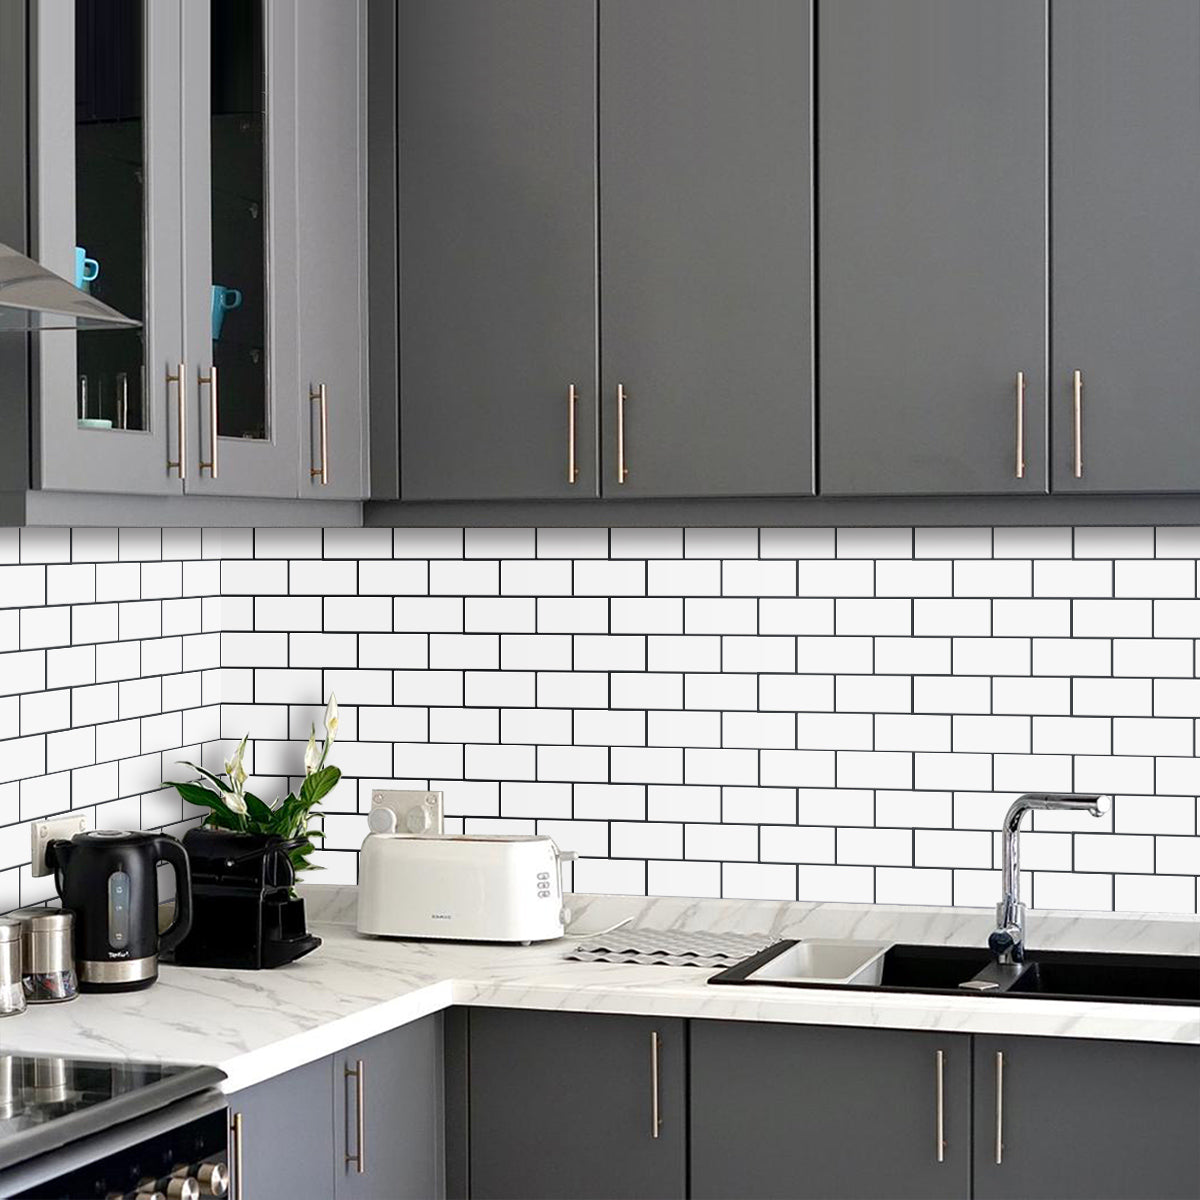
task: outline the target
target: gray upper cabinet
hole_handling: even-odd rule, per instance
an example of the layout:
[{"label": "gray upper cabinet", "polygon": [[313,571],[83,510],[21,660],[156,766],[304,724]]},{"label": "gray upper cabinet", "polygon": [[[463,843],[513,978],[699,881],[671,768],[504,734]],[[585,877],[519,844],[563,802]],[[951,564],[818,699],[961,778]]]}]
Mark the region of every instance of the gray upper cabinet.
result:
[{"label": "gray upper cabinet", "polygon": [[188,349],[188,399],[196,448],[187,491],[204,494],[358,500],[365,494],[364,369],[365,86],[362,5],[356,0],[192,0],[185,7],[184,104],[185,315]]},{"label": "gray upper cabinet", "polygon": [[685,1195],[686,1161],[685,1024],[680,1019],[484,1008],[469,1012],[469,1193],[473,1200],[531,1200],[570,1197],[574,1200],[671,1200]]},{"label": "gray upper cabinet", "polygon": [[1046,490],[1047,224],[1047,13],[1045,0],[829,0],[818,5],[818,251],[820,492],[826,495],[1039,493]]},{"label": "gray upper cabinet", "polygon": [[184,357],[180,284],[181,204],[179,53],[182,17],[180,0],[33,0],[30,6],[30,217],[32,254],[52,270],[87,287],[95,296],[145,324],[137,331],[44,332],[34,336],[32,486],[48,490],[179,496],[186,471],[186,430],[178,419],[186,400],[175,377]]},{"label": "gray upper cabinet", "polygon": [[442,1018],[439,1013],[387,1033],[333,1055],[335,1200],[432,1200],[445,1194],[444,1173],[442,1057]]},{"label": "gray upper cabinet", "polygon": [[975,1037],[974,1074],[974,1195],[977,1200],[1190,1200],[1200,1195],[1200,1047],[1070,1039]]},{"label": "gray upper cabinet", "polygon": [[603,493],[608,498],[811,494],[813,490],[811,12],[808,0],[600,0],[600,222]]},{"label": "gray upper cabinet", "polygon": [[[156,496],[360,499],[365,493],[365,39],[361,0],[31,0],[29,12],[29,242],[33,256],[144,325],[138,331],[40,332],[33,339],[31,486],[48,491]],[[5,218],[16,192],[4,192]]]},{"label": "gray upper cabinet", "polygon": [[[401,498],[408,499],[552,498],[596,495],[596,14],[594,0],[401,0],[399,13],[400,405]],[[568,463],[572,426],[575,434],[574,463]]]},{"label": "gray upper cabinet", "polygon": [[1051,386],[1054,441],[1053,488],[1059,492],[1200,492],[1200,154],[1200,6],[1192,0],[1132,4],[1119,0],[1055,0],[1052,9],[1051,104],[1053,373]]},{"label": "gray upper cabinet", "polygon": [[841,1029],[746,1022],[692,1021],[691,1028],[690,1083],[690,1194],[698,1200],[845,1200],[967,1198],[970,1194],[971,1168],[970,1118],[971,1040],[963,1035],[852,1028]]}]

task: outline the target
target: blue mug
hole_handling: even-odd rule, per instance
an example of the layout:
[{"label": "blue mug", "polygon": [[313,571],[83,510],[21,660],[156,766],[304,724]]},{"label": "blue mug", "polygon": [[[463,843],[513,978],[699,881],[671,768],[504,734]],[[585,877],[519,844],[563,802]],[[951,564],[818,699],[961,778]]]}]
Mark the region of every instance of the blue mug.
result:
[{"label": "blue mug", "polygon": [[98,278],[100,271],[100,265],[98,261],[88,257],[84,247],[76,246],[75,251],[75,286],[83,290],[88,290],[87,286]]},{"label": "blue mug", "polygon": [[220,339],[225,313],[241,306],[243,299],[241,291],[235,288],[230,288],[214,284],[212,288],[211,313],[212,337],[214,341]]}]

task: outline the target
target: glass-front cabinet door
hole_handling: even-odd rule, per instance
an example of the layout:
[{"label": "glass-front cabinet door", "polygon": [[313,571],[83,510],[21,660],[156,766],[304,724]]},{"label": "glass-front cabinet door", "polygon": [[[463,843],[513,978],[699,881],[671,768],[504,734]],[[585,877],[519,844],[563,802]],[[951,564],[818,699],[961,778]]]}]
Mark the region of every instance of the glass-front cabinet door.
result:
[{"label": "glass-front cabinet door", "polygon": [[46,265],[125,314],[144,322],[138,330],[47,331],[34,338],[36,405],[34,484],[44,489],[169,495],[181,492],[188,469],[187,427],[179,419],[187,396],[179,389],[181,360],[178,58],[180,8],[176,0],[34,0],[30,9],[31,223],[34,252]]},{"label": "glass-front cabinet door", "polygon": [[183,11],[183,192],[184,226],[183,307],[196,452],[195,473],[186,481],[189,493],[287,497],[297,495],[295,469],[300,412],[295,347],[295,44],[293,4],[258,0],[185,0]]}]

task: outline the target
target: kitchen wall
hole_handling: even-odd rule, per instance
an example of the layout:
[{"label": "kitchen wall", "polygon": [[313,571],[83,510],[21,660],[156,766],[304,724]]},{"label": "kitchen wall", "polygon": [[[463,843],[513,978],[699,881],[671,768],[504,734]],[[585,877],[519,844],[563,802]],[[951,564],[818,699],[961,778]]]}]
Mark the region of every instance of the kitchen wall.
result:
[{"label": "kitchen wall", "polygon": [[85,814],[91,826],[176,829],[186,815],[176,794],[155,789],[177,758],[198,758],[203,743],[218,736],[220,664],[219,534],[189,530],[0,529],[0,911],[53,896],[52,878],[33,879],[28,870],[30,821],[71,809]]},{"label": "kitchen wall", "polygon": [[1022,847],[1036,907],[1196,912],[1200,856],[1196,744],[1199,528],[978,529],[340,530],[1,533],[0,610],[0,706],[16,739],[0,747],[0,900],[13,899],[30,818],[66,807],[94,808],[102,824],[170,825],[188,816],[173,795],[149,790],[180,756],[220,761],[221,742],[251,731],[259,793],[270,798],[300,766],[303,741],[329,690],[337,691],[344,723],[334,759],[348,775],[326,804],[325,881],[353,880],[372,787],[387,783],[444,789],[451,828],[547,832],[582,855],[573,879],[579,890],[991,906],[999,892],[997,827],[1013,793],[1028,789],[1108,791],[1118,798],[1105,819],[1038,813]]}]

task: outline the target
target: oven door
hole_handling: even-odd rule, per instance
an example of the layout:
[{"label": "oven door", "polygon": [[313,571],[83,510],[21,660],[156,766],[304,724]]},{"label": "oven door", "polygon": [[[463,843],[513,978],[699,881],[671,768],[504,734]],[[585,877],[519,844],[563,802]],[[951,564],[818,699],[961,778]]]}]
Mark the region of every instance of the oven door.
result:
[{"label": "oven door", "polygon": [[90,1200],[94,1197],[124,1196],[136,1193],[152,1182],[164,1193],[171,1177],[196,1178],[200,1195],[225,1195],[228,1184],[228,1109],[225,1097],[217,1091],[206,1091],[80,1139],[0,1171],[0,1199],[10,1200]]}]

